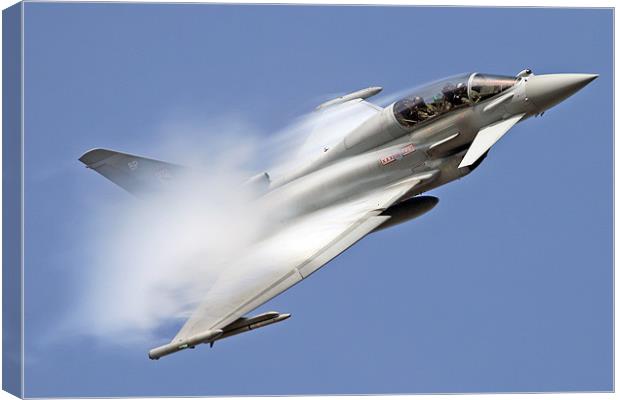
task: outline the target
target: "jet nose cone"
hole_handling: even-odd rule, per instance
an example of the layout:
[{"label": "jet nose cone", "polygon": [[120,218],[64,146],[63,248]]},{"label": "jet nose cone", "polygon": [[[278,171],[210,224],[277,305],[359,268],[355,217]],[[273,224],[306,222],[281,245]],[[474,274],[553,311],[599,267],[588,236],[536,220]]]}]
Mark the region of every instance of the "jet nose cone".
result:
[{"label": "jet nose cone", "polygon": [[526,87],[525,89],[527,98],[535,105],[539,112],[548,109],[569,97],[584,87],[599,76],[595,74],[551,74],[549,75],[538,75],[527,78]]}]

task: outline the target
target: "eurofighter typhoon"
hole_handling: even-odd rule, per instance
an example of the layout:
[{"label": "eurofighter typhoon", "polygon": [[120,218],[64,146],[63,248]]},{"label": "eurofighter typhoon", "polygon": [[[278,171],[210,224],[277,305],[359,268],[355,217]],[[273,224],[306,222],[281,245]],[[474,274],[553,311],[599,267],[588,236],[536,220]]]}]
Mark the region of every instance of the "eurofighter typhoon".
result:
[{"label": "eurofighter typhoon", "polygon": [[[276,177],[266,172],[250,178],[246,184],[257,192],[252,201],[265,207],[274,217],[261,236],[249,249],[239,249],[239,255],[208,288],[193,313],[170,343],[151,349],[147,355],[153,360],[201,344],[211,344],[227,337],[285,320],[290,314],[270,312],[248,317],[250,312],[309,276],[369,233],[405,222],[431,210],[438,202],[437,198],[420,194],[468,175],[484,160],[492,146],[518,123],[533,116],[538,116],[583,88],[598,76],[590,74],[561,74],[535,75],[528,69],[514,76],[474,73],[454,76],[428,84],[384,108],[366,101],[381,91],[380,86],[363,89],[321,104],[314,113],[324,113],[352,106],[364,108],[363,118],[352,127],[327,138],[319,130],[313,140],[319,145],[314,157]],[[139,197],[166,181],[173,181],[185,168],[173,164],[105,149],[93,149],[81,156],[80,161],[127,191]]]}]

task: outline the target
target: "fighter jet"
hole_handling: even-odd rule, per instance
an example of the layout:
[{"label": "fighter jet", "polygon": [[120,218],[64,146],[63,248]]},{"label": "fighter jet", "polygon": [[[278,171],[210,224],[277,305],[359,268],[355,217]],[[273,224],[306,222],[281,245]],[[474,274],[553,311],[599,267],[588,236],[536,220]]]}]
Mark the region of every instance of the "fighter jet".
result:
[{"label": "fighter jet", "polygon": [[[247,183],[259,191],[255,200],[274,211],[286,210],[260,241],[231,264],[204,294],[204,299],[170,343],[154,348],[148,352],[149,358],[156,360],[164,356],[202,344],[209,344],[237,334],[285,320],[291,315],[272,311],[247,318],[250,312],[307,277],[368,234],[415,218],[431,210],[438,202],[437,198],[421,194],[470,174],[485,158],[492,146],[519,122],[537,116],[571,96],[596,78],[594,74],[559,74],[537,75],[526,69],[514,76],[471,73],[442,79],[421,87],[384,108],[366,101],[381,91],[380,86],[363,89],[323,103],[313,112],[324,113],[353,105],[364,110],[363,119],[337,135],[323,138],[320,131],[314,139],[315,144],[325,140],[313,158],[272,180],[268,171],[250,178]],[[156,160],[105,149],[92,149],[78,159],[84,164],[131,193],[140,196],[182,172],[182,167]]]}]

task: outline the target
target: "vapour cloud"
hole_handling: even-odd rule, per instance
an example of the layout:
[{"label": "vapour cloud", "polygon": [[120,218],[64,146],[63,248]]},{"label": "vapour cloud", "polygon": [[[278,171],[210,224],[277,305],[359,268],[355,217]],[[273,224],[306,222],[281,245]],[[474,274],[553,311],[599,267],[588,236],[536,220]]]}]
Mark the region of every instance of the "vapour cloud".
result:
[{"label": "vapour cloud", "polygon": [[[320,154],[321,146],[332,143],[367,117],[363,110],[354,106],[331,113],[314,113],[304,116],[278,132],[267,136],[237,116],[229,116],[214,122],[192,121],[172,121],[164,124],[161,133],[138,154],[193,167],[192,173],[175,182],[174,190],[146,199],[135,199],[128,195],[110,203],[96,204],[86,223],[89,234],[81,240],[91,263],[79,276],[79,302],[72,314],[72,331],[118,342],[167,340],[171,337],[157,337],[162,326],[174,321],[177,328],[190,315],[211,285],[225,270],[230,260],[240,256],[262,235],[272,216],[257,205],[255,192],[243,184],[251,175],[265,171],[277,174]],[[105,179],[93,174],[89,179]]]}]

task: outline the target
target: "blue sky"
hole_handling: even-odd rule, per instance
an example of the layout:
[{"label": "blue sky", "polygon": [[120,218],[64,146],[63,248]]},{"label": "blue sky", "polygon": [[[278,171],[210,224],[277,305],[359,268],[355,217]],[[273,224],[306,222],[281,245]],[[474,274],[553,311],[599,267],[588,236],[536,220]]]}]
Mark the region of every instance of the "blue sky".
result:
[{"label": "blue sky", "polygon": [[[379,7],[341,7],[27,3],[25,7],[25,307],[25,395],[34,396],[310,394],[612,390],[612,10]],[[438,207],[420,219],[367,237],[318,273],[262,307],[294,314],[284,323],[189,352],[153,362],[146,357],[147,346],[126,347],[85,336],[54,333],[77,301],[74,289],[92,261],[82,247],[93,212],[99,205],[132,201],[128,195],[76,161],[85,150],[100,146],[162,158],[156,149],[163,127],[171,121],[214,121],[231,114],[263,136],[275,132],[332,95],[380,84],[389,93],[468,70],[513,75],[526,67],[537,73],[572,72],[599,73],[599,78],[576,95],[541,117],[522,122],[493,149],[481,167],[468,177],[430,192],[441,199]],[[187,142],[200,144],[203,139],[187,132]]]}]

